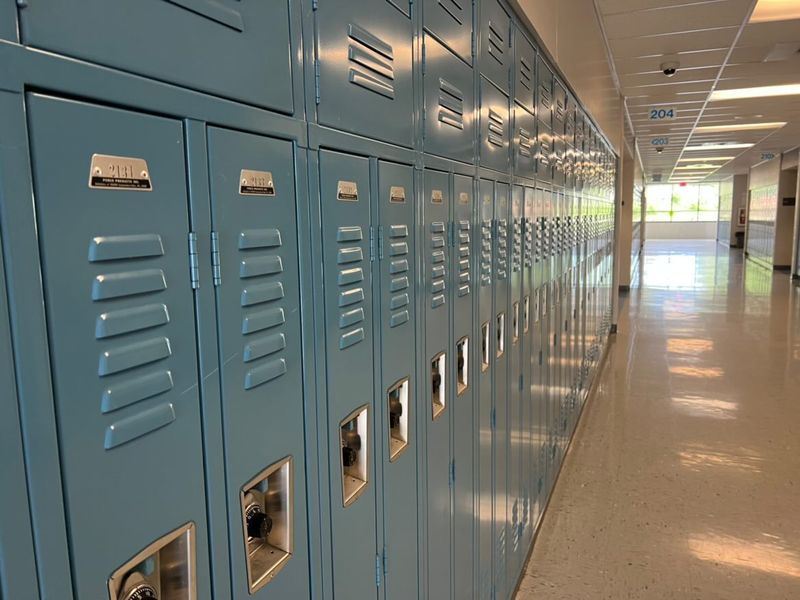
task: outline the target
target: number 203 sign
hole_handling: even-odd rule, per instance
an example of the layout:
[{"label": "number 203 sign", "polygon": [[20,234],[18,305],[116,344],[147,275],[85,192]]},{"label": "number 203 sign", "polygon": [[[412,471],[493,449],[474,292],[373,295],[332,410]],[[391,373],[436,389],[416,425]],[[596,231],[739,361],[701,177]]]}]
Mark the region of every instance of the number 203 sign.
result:
[{"label": "number 203 sign", "polygon": [[660,108],[651,108],[649,112],[649,118],[651,121],[672,120],[677,117],[677,109],[673,107],[662,107]]}]

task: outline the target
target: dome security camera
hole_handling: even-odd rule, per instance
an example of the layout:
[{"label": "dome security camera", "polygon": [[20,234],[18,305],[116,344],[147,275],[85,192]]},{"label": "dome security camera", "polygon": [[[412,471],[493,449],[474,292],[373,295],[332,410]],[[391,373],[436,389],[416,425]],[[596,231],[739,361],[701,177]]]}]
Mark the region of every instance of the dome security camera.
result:
[{"label": "dome security camera", "polygon": [[675,75],[681,64],[676,61],[668,61],[670,62],[665,62],[660,65],[660,68],[666,77],[671,77]]},{"label": "dome security camera", "polygon": [[656,147],[656,152],[659,154],[663,153],[664,149],[664,147]]}]

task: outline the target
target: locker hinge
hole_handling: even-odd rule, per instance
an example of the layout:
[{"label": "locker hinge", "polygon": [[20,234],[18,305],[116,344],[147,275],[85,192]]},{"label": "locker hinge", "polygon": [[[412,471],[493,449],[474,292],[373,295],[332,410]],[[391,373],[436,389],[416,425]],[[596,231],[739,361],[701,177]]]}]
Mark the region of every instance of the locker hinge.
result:
[{"label": "locker hinge", "polygon": [[494,430],[496,429],[496,409],[492,408],[491,419],[491,429]]},{"label": "locker hinge", "polygon": [[471,54],[473,58],[476,57],[477,50],[476,45],[476,35],[473,33],[471,36]]},{"label": "locker hinge", "polygon": [[378,230],[378,256],[379,260],[384,260],[384,229],[381,225]]},{"label": "locker hinge", "polygon": [[376,241],[375,237],[375,231],[374,227],[370,226],[369,231],[369,248],[370,262],[374,262],[375,258],[375,245]]},{"label": "locker hinge", "polygon": [[220,262],[219,239],[217,232],[211,231],[211,257],[212,267],[213,285],[216,287],[221,284],[221,269]]},{"label": "locker hinge", "polygon": [[198,253],[197,234],[194,232],[189,232],[188,237],[189,250],[190,280],[192,290],[199,288],[199,264]]},{"label": "locker hinge", "polygon": [[381,583],[381,565],[382,563],[380,555],[376,554],[375,559],[375,567],[376,587],[380,587]]},{"label": "locker hinge", "polygon": [[456,471],[455,460],[454,458],[451,462],[451,473],[450,471],[451,479],[451,484],[453,484],[454,486],[456,475]]},{"label": "locker hinge", "polygon": [[543,353],[540,349],[538,357],[538,363],[540,366],[543,365]]},{"label": "locker hinge", "polygon": [[319,0],[312,0],[312,10],[318,10]]},{"label": "locker hinge", "polygon": [[321,98],[320,85],[320,66],[319,61],[317,58],[314,63],[314,74],[315,96],[315,103],[319,106]]}]

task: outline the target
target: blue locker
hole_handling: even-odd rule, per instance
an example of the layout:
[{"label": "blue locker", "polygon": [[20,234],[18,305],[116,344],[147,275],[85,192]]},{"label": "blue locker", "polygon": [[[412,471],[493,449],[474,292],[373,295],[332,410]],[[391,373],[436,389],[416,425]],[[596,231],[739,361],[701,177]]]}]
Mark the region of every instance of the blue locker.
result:
[{"label": "blue locker", "polygon": [[293,113],[293,76],[298,69],[295,57],[299,32],[293,26],[289,0],[262,2],[255,0],[140,0],[134,4],[113,0],[87,0],[77,3],[67,0],[44,0],[19,5],[22,42],[32,46],[131,72],[216,95],[287,113]]},{"label": "blue locker", "polygon": [[0,598],[28,598],[35,600],[39,598],[37,578],[22,441],[18,403],[15,381],[13,351],[9,330],[2,245],[0,247],[0,455],[4,461],[0,470],[0,512]]},{"label": "blue locker", "polygon": [[366,7],[363,2],[347,0],[321,0],[315,7],[317,93],[316,98],[318,123],[334,128],[410,147],[414,142],[412,66],[412,23],[410,18],[387,0],[375,0]]},{"label": "blue locker", "polygon": [[[54,389],[58,421],[74,588],[77,597],[114,599],[141,577],[156,588],[180,582],[176,597],[208,596],[207,536],[196,346],[188,245],[189,234],[183,130],[179,121],[33,94],[27,100],[34,169],[34,181]],[[191,573],[196,574],[196,593],[193,589]]]},{"label": "blue locker", "polygon": [[510,387],[509,382],[511,343],[511,325],[512,317],[509,313],[511,259],[510,240],[511,233],[509,188],[508,184],[496,182],[494,223],[495,235],[495,265],[496,281],[493,289],[494,323],[493,357],[494,363],[493,393],[494,411],[494,430],[493,459],[494,475],[493,498],[494,503],[493,538],[495,594],[501,598],[506,597],[506,573],[510,539],[508,505],[508,466],[509,412],[508,403]]},{"label": "blue locker", "polygon": [[[217,302],[227,486],[234,597],[267,598],[304,597],[309,595],[306,503],[301,331],[299,311],[300,295],[293,146],[291,142],[211,127],[208,131],[209,162],[213,235],[218,255]],[[266,535],[257,527],[268,518],[270,532]]]},{"label": "blue locker", "polygon": [[480,72],[497,86],[506,96],[510,95],[511,74],[513,67],[511,26],[511,20],[509,15],[498,0],[481,0],[480,5],[480,25],[479,29],[480,41]]},{"label": "blue locker", "polygon": [[450,598],[451,556],[451,500],[450,409],[454,396],[448,370],[453,364],[449,342],[451,269],[448,240],[452,196],[448,174],[440,171],[426,170],[424,174],[423,215],[423,278],[425,315],[425,351],[423,363],[427,381],[424,406],[427,434],[427,518],[428,596],[432,598]]},{"label": "blue locker", "polygon": [[521,29],[515,27],[514,34],[515,65],[514,70],[514,96],[515,102],[531,114],[535,114],[536,106],[536,76],[537,54],[535,49]]},{"label": "blue locker", "polygon": [[480,113],[480,165],[501,172],[508,172],[510,165],[510,158],[509,151],[510,147],[511,129],[509,114],[509,100],[507,96],[490,82],[485,79],[481,78],[480,83],[481,104]]},{"label": "blue locker", "polygon": [[325,343],[327,381],[328,443],[330,486],[331,549],[333,576],[333,596],[337,598],[376,598],[377,594],[375,566],[377,558],[375,462],[372,424],[375,407],[373,383],[373,287],[370,266],[370,182],[369,159],[323,149],[319,154],[324,279]]},{"label": "blue locker", "polygon": [[537,126],[537,140],[535,166],[536,180],[548,184],[552,183],[554,170],[554,154],[555,150],[554,145],[554,137],[551,127],[539,120]]},{"label": "blue locker", "polygon": [[524,188],[516,184],[512,189],[510,231],[510,274],[509,297],[507,305],[508,323],[508,365],[509,373],[507,397],[508,405],[508,425],[506,439],[508,474],[507,492],[508,496],[506,509],[508,517],[508,566],[507,577],[509,590],[513,589],[518,576],[524,550],[521,541],[525,508],[522,481],[523,440],[525,432],[524,424],[522,363],[523,357],[523,295],[522,291],[524,251]]},{"label": "blue locker", "polygon": [[474,493],[474,463],[473,450],[475,445],[474,406],[476,373],[473,313],[473,303],[476,278],[474,273],[475,243],[472,230],[474,203],[473,179],[456,173],[453,177],[453,203],[452,216],[454,236],[451,258],[451,290],[453,323],[450,349],[453,356],[453,376],[451,380],[455,395],[452,408],[453,472],[453,598],[474,598],[474,528],[475,518]]},{"label": "blue locker", "polygon": [[418,560],[414,550],[417,546],[417,444],[416,426],[419,404],[416,400],[417,386],[414,355],[416,312],[415,284],[417,273],[415,257],[415,204],[413,170],[411,166],[379,161],[377,204],[379,255],[377,278],[380,286],[379,330],[381,346],[379,372],[376,376],[380,384],[379,437],[382,447],[383,517],[385,593],[387,600],[400,600],[416,597],[418,593]]},{"label": "blue locker", "polygon": [[513,146],[515,175],[533,179],[536,175],[536,169],[537,125],[535,116],[520,105],[515,103],[513,107],[514,117],[514,133]]},{"label": "blue locker", "polygon": [[494,262],[494,182],[481,178],[479,185],[478,226],[480,234],[480,249],[478,258],[479,278],[475,335],[478,341],[475,355],[480,369],[476,368],[477,377],[478,429],[477,433],[478,453],[478,510],[477,517],[479,586],[478,597],[482,599],[491,598],[494,582],[492,578],[494,554],[493,529],[494,508],[493,503],[493,441],[495,416],[492,396],[493,392],[492,386],[495,344],[495,321],[493,311],[493,285],[495,281]]},{"label": "blue locker", "polygon": [[434,35],[464,61],[471,65],[473,52],[473,16],[472,12],[473,4],[472,0],[423,0],[423,25],[426,30]]},{"label": "blue locker", "polygon": [[[474,159],[474,140],[476,120],[473,69],[461,61],[431,35],[425,32],[423,39],[423,81],[425,101],[424,110],[424,141],[423,146],[426,153],[442,156],[465,162],[472,163]],[[445,3],[451,0],[440,0]]]}]

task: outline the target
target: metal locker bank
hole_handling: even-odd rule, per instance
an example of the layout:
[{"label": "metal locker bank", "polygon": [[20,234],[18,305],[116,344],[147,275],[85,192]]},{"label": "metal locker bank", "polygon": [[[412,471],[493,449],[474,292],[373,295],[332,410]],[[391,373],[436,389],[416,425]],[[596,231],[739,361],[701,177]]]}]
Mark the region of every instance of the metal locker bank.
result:
[{"label": "metal locker bank", "polygon": [[574,431],[601,370],[615,323],[619,137],[589,89],[569,77],[531,15],[515,1],[497,0],[107,0],[4,0],[0,6],[0,497],[0,598],[20,600],[320,600],[509,600],[516,595]]}]

